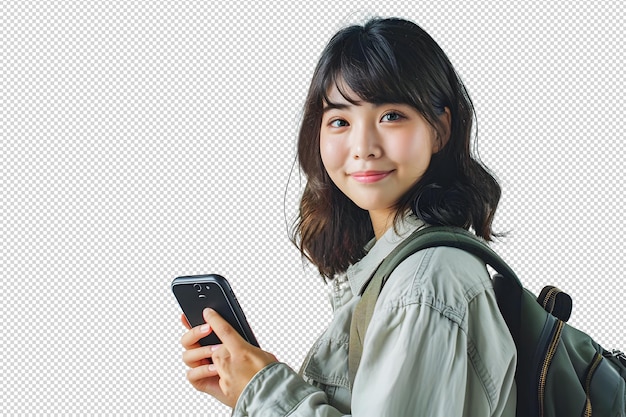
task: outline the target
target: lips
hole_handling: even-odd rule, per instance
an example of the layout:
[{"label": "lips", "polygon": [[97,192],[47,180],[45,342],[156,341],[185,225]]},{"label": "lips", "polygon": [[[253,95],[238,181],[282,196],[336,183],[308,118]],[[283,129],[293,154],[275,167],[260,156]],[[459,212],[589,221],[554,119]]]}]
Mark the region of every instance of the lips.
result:
[{"label": "lips", "polygon": [[355,181],[362,183],[374,183],[379,181],[385,178],[393,172],[393,171],[362,171],[356,172],[349,174]]}]

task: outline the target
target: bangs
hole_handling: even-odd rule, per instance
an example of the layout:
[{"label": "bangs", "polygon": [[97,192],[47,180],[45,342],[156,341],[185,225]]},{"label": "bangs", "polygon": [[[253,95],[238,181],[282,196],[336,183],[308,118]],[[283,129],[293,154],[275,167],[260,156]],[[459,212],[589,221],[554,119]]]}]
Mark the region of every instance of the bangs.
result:
[{"label": "bangs", "polygon": [[433,104],[430,99],[426,104],[422,98],[432,96],[428,92],[424,91],[420,81],[419,66],[415,66],[415,56],[412,60],[414,65],[409,64],[408,55],[412,55],[408,49],[404,55],[400,44],[395,44],[393,48],[386,38],[380,34],[367,33],[354,33],[336,44],[328,62],[332,64],[327,67],[321,81],[321,96],[324,102],[331,103],[328,97],[328,93],[334,86],[348,102],[354,104],[358,101],[353,94],[348,94],[347,89],[352,90],[360,100],[376,104],[389,103],[400,103],[410,105],[422,113],[428,113]]}]

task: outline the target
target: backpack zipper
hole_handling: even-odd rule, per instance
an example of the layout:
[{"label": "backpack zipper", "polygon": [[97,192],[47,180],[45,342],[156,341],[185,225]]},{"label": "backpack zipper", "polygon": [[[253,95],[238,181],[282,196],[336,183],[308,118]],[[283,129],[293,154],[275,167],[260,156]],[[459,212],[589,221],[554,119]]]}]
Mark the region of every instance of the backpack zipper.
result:
[{"label": "backpack zipper", "polygon": [[597,352],[592,362],[587,371],[585,379],[586,381],[585,387],[586,399],[585,408],[583,413],[583,417],[591,417],[592,415],[591,392],[591,381],[594,374],[602,359],[604,358]]},{"label": "backpack zipper", "polygon": [[561,334],[565,323],[558,319],[553,328],[553,335],[541,367],[538,390],[538,395],[540,411],[540,417],[544,417],[544,409],[545,387],[547,379],[547,373],[559,343]]},{"label": "backpack zipper", "polygon": [[[549,290],[544,299],[543,304],[544,309],[552,314],[552,312],[554,309],[555,304],[557,295],[561,292],[557,287],[554,287]],[[548,310],[548,305],[551,305],[550,310]]]}]

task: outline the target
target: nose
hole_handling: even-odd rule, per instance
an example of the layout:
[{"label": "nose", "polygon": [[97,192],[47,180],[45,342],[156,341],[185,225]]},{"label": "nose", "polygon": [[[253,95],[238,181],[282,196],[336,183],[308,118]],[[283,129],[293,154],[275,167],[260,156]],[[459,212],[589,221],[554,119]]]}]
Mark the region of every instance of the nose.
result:
[{"label": "nose", "polygon": [[352,150],[353,158],[357,160],[363,159],[366,160],[379,158],[382,154],[382,149],[380,146],[380,142],[378,132],[374,129],[364,124],[357,129],[353,129]]}]

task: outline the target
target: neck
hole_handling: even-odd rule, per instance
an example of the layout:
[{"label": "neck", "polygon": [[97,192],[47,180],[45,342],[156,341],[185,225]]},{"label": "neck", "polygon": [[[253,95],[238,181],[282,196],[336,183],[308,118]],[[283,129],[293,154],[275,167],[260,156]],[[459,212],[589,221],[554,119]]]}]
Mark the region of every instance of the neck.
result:
[{"label": "neck", "polygon": [[394,210],[370,210],[369,213],[373,228],[376,240],[379,240],[390,227],[392,227],[395,214]]}]

